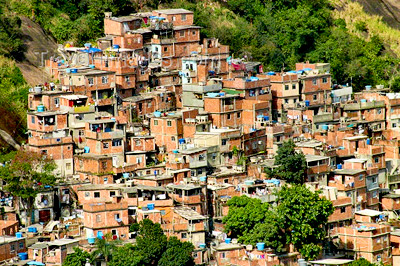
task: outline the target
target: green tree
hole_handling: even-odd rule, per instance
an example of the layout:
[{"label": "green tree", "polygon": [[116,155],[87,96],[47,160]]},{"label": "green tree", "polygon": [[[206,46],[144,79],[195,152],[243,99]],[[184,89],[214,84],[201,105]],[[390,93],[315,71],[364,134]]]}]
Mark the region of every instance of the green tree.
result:
[{"label": "green tree", "polygon": [[145,265],[143,261],[143,257],[139,255],[134,246],[130,244],[127,244],[123,246],[117,246],[113,251],[112,257],[108,265],[111,266],[136,266]]},{"label": "green tree", "polygon": [[91,262],[93,261],[93,258],[90,253],[81,249],[77,247],[74,247],[74,253],[68,254],[62,264],[64,266],[84,266],[87,260],[88,259],[90,263]]},{"label": "green tree", "polygon": [[350,263],[348,266],[377,266],[377,265],[370,262],[364,258],[359,258],[361,259],[358,259]]},{"label": "green tree", "polygon": [[29,225],[31,219],[30,219],[33,207],[34,200],[38,193],[43,190],[45,186],[54,186],[58,178],[53,174],[56,167],[54,161],[37,153],[21,149],[13,154],[11,161],[3,162],[5,167],[0,167],[0,175],[2,179],[6,184],[3,189],[17,198],[26,206],[27,214],[27,224]]},{"label": "green tree", "polygon": [[332,202],[320,196],[319,192],[311,192],[308,188],[303,185],[295,185],[291,187],[285,186],[275,195],[277,195],[276,220],[278,220],[280,229],[285,235],[287,244],[293,244],[300,252],[305,259],[313,259],[318,255],[321,250],[320,246],[315,244],[323,240],[325,235],[324,225],[328,222],[328,218],[333,212],[333,207]]},{"label": "green tree", "polygon": [[139,228],[138,235],[136,239],[136,246],[137,254],[143,257],[143,263],[146,265],[157,265],[159,260],[166,249],[167,245],[167,238],[164,234],[160,224],[154,223],[149,219],[145,219],[139,223]]},{"label": "green tree", "polygon": [[195,266],[194,260],[192,254],[194,247],[192,243],[188,242],[181,242],[178,238],[174,237],[170,237],[168,240],[167,246],[165,251],[162,255],[158,263],[159,266]]},{"label": "green tree", "polygon": [[307,167],[306,159],[304,154],[295,150],[295,145],[292,139],[288,141],[283,143],[279,148],[275,157],[275,161],[274,163],[277,167],[273,169],[267,169],[266,172],[270,177],[274,177],[285,180],[289,183],[298,184],[304,184]]},{"label": "green tree", "polygon": [[106,262],[107,263],[113,256],[113,254],[116,249],[116,244],[119,242],[115,240],[112,240],[112,238],[111,234],[107,234],[102,238],[96,238],[96,250],[94,250],[92,254],[95,257],[102,256]]}]

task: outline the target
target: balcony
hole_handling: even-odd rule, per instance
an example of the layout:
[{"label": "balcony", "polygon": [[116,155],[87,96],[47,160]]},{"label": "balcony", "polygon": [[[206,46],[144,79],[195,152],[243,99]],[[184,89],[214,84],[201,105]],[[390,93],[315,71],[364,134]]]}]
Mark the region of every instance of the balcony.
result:
[{"label": "balcony", "polygon": [[189,168],[196,168],[207,167],[207,160],[205,159],[201,160],[200,162],[200,160],[196,160],[190,161],[189,166]]},{"label": "balcony", "polygon": [[120,139],[124,137],[124,132],[121,130],[117,130],[109,132],[95,132],[87,130],[86,131],[85,133],[87,138],[89,138],[99,140],[116,139]]},{"label": "balcony", "polygon": [[53,138],[41,139],[37,137],[32,137],[28,139],[28,141],[29,145],[36,146],[47,146],[65,144],[72,144],[73,142],[72,137],[67,137]]},{"label": "balcony", "polygon": [[156,208],[159,207],[172,207],[173,205],[173,201],[172,199],[168,199],[152,200],[146,200],[142,198],[139,198],[138,203],[138,207],[147,207],[147,204],[154,204]]},{"label": "balcony", "polygon": [[112,105],[114,102],[114,98],[107,98],[103,99],[99,99],[97,100],[97,104],[100,106]]},{"label": "balcony", "polygon": [[359,101],[361,102],[347,104],[344,106],[344,110],[347,111],[363,110],[368,109],[381,108],[385,108],[385,102],[383,101],[364,102]]}]

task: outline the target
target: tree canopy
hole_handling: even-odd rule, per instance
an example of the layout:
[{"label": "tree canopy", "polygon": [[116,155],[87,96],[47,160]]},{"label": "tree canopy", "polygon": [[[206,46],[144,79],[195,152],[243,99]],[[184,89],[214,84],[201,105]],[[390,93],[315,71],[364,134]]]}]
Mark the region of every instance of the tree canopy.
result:
[{"label": "tree canopy", "polygon": [[301,152],[295,150],[295,145],[292,139],[283,143],[278,149],[275,159],[274,164],[278,167],[271,169],[267,169],[266,172],[270,177],[273,177],[287,181],[288,183],[299,184],[303,184],[305,180],[307,165],[305,155]]},{"label": "tree canopy", "polygon": [[255,198],[248,198],[247,196],[235,197],[228,201],[229,210],[228,215],[222,220],[225,224],[225,231],[232,237],[238,238],[238,242],[254,245],[259,242],[263,242],[268,246],[280,253],[287,244],[293,244],[298,251],[307,259],[312,259],[318,256],[321,250],[319,243],[323,240],[325,232],[324,226],[327,221],[329,216],[333,213],[333,207],[331,202],[325,198],[321,198],[318,192],[312,192],[303,185],[294,185],[291,187],[285,186],[279,191],[275,192],[277,205],[274,207]]},{"label": "tree canopy", "polygon": [[[11,194],[15,197],[18,197],[27,208],[27,217],[29,218],[33,207],[33,203],[35,198],[40,191],[44,190],[46,186],[52,186],[56,183],[57,177],[53,174],[56,167],[54,161],[40,154],[22,149],[7,156],[2,156],[3,160],[8,158],[8,161],[1,162],[4,166],[0,168],[0,175],[2,179],[6,184],[3,189]],[[28,224],[31,219],[27,219]]]}]

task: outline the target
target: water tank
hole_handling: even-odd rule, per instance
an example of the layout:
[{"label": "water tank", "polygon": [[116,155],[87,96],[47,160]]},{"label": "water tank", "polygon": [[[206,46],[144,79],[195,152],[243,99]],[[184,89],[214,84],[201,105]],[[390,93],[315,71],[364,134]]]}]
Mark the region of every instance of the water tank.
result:
[{"label": "water tank", "polygon": [[18,253],[18,256],[20,260],[27,260],[28,258],[28,253],[24,252],[22,253]]},{"label": "water tank", "polygon": [[220,92],[219,95],[220,97],[224,97],[225,96],[225,92]]},{"label": "water tank", "polygon": [[230,244],[231,242],[231,238],[225,238],[225,242],[226,244]]},{"label": "water tank", "polygon": [[155,117],[161,117],[161,112],[160,112],[157,111],[153,113]]},{"label": "water tank", "polygon": [[206,182],[207,181],[207,177],[206,176],[202,176],[199,178],[200,182]]},{"label": "water tank", "polygon": [[182,139],[179,139],[179,144],[184,144],[185,143],[185,139],[184,138],[180,138]]},{"label": "water tank", "polygon": [[367,139],[366,142],[367,145],[371,145],[371,139]]},{"label": "water tank", "polygon": [[97,238],[99,239],[103,239],[104,234],[103,233],[102,231],[98,231],[97,234]]},{"label": "water tank", "polygon": [[42,87],[38,86],[36,87],[34,87],[34,92],[37,93],[41,93],[42,91]]},{"label": "water tank", "polygon": [[88,66],[91,68],[92,69],[96,68],[95,67],[95,65],[92,64]]},{"label": "water tank", "polygon": [[78,69],[74,68],[69,71],[72,73],[77,73],[78,71]]},{"label": "water tank", "polygon": [[305,100],[305,106],[308,106],[306,107],[310,106],[310,101],[309,100]]},{"label": "water tank", "polygon": [[298,265],[301,266],[307,266],[307,262],[303,259],[298,259]]},{"label": "water tank", "polygon": [[22,233],[21,232],[17,232],[16,234],[16,238],[22,238]]},{"label": "water tank", "polygon": [[275,72],[274,72],[270,71],[272,72],[267,72],[267,75],[275,75]]},{"label": "water tank", "polygon": [[264,116],[264,120],[267,121],[269,121],[269,116]]},{"label": "water tank", "polygon": [[370,85],[366,85],[365,88],[367,90],[369,90],[373,87]]},{"label": "water tank", "polygon": [[245,185],[254,185],[254,181],[252,180],[246,180],[244,181]]},{"label": "water tank", "polygon": [[199,243],[199,248],[206,248],[206,244],[202,243],[200,245]]},{"label": "water tank", "polygon": [[38,107],[37,105],[37,112],[44,112],[45,111],[45,107],[43,105],[39,105]]},{"label": "water tank", "polygon": [[89,245],[90,244],[94,244],[95,242],[95,237],[89,237],[88,240]]},{"label": "water tank", "polygon": [[368,101],[365,99],[361,99],[360,102],[362,103],[366,103]]},{"label": "water tank", "polygon": [[155,206],[155,204],[154,203],[151,203],[147,204],[148,211],[149,210],[154,210]]},{"label": "water tank", "polygon": [[129,178],[130,174],[131,173],[123,173],[123,178]]},{"label": "water tank", "polygon": [[67,72],[65,73],[71,73],[71,69],[69,68],[68,67],[65,71]]},{"label": "water tank", "polygon": [[338,164],[337,166],[337,170],[338,168],[339,170],[342,169],[342,164]]},{"label": "water tank", "polygon": [[256,246],[257,246],[257,250],[261,251],[265,249],[265,243],[257,243]]},{"label": "water tank", "polygon": [[326,131],[327,130],[329,129],[328,125],[322,125],[322,129]]},{"label": "water tank", "polygon": [[93,47],[92,46],[92,44],[90,43],[86,43],[85,42],[84,47],[89,48]]},{"label": "water tank", "polygon": [[90,147],[86,146],[84,148],[84,153],[89,153],[90,151]]},{"label": "water tank", "polygon": [[179,154],[179,150],[173,150],[173,153],[177,154],[178,152]]},{"label": "water tank", "polygon": [[119,49],[121,47],[118,45],[113,45],[113,49]]},{"label": "water tank", "polygon": [[37,228],[35,227],[28,227],[28,232],[33,233],[37,233]]}]

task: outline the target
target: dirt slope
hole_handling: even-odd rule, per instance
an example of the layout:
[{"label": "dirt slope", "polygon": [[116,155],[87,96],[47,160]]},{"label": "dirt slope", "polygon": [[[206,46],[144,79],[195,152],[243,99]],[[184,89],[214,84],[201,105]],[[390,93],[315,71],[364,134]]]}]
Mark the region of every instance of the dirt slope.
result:
[{"label": "dirt slope", "polygon": [[43,69],[44,65],[44,59],[48,58],[53,55],[54,55],[57,49],[57,45],[55,41],[45,33],[41,27],[36,23],[26,17],[21,17],[22,23],[21,30],[22,28],[23,38],[24,44],[26,48],[26,52],[24,54],[26,59],[22,62],[17,62],[18,67],[20,68],[27,82],[31,85],[42,83],[49,81],[50,77],[45,72]]},{"label": "dirt slope", "polygon": [[363,6],[365,11],[370,14],[382,16],[383,21],[384,21],[393,28],[400,29],[400,0],[354,0],[359,3]]}]

